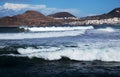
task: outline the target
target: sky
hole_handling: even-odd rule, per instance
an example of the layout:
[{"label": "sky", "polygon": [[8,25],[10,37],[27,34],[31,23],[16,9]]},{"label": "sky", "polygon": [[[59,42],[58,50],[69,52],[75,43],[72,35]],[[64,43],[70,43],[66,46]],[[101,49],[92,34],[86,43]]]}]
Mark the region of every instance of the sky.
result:
[{"label": "sky", "polygon": [[116,8],[120,7],[120,0],[0,0],[0,16],[7,16],[5,15],[11,16],[13,15],[22,13],[26,11],[27,10],[36,10],[46,15],[52,14],[57,12],[64,11],[69,12],[78,17],[82,17],[94,15],[97,15],[106,13],[114,9],[115,8]]}]

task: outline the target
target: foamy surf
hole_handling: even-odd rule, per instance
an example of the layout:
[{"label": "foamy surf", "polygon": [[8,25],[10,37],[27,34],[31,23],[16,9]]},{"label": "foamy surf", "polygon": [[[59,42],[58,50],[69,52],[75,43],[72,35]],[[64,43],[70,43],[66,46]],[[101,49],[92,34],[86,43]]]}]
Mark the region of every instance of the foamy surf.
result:
[{"label": "foamy surf", "polygon": [[115,30],[113,28],[109,27],[105,28],[96,29],[99,31],[106,32],[115,32]]},{"label": "foamy surf", "polygon": [[26,39],[39,38],[45,38],[56,37],[60,37],[71,36],[75,36],[80,35],[85,33],[85,30],[80,30],[82,31],[76,30],[78,31],[62,31],[58,32],[60,31],[56,32],[46,32],[42,33],[44,32],[40,33],[41,32],[37,33],[39,32],[35,33],[1,33],[0,35],[0,39]]},{"label": "foamy surf", "polygon": [[21,27],[19,28],[23,28],[23,29],[35,32],[36,31],[64,31],[77,30],[83,30],[90,29],[94,29],[94,27],[92,26],[88,26],[84,27],[80,26],[82,27],[56,27],[52,26],[54,27]]},{"label": "foamy surf", "polygon": [[0,39],[25,39],[40,38],[44,38],[57,37],[61,37],[72,36],[76,36],[81,35],[86,33],[88,34],[93,33],[97,34],[102,33],[110,33],[118,31],[119,30],[114,29],[110,27],[97,29],[94,29],[93,26],[88,26],[84,27],[80,26],[82,27],[21,27],[19,28],[24,28],[26,30],[30,30],[31,32],[16,33],[0,33]]},{"label": "foamy surf", "polygon": [[[20,56],[26,56],[30,58],[36,57],[37,58],[42,58],[46,60],[58,60],[62,58],[63,57],[67,57],[72,60],[83,61],[92,61],[96,60],[107,61],[115,61],[120,62],[120,56],[119,58],[120,54],[120,50],[119,52],[120,48],[119,47],[107,48],[100,49],[98,48],[88,48],[84,49],[80,48],[65,48],[59,49],[61,48],[54,48],[56,49],[52,48],[49,48],[49,52],[46,48],[46,51],[45,48],[42,52],[42,49],[37,49],[29,47],[27,48],[18,48],[18,52],[22,55]],[[51,50],[53,51],[50,51]]]},{"label": "foamy surf", "polygon": [[[119,59],[120,53],[119,51],[120,49],[119,45],[120,46],[119,42],[120,37],[119,36],[120,34],[119,29],[109,28],[103,28],[95,29],[88,27],[83,28],[75,27],[67,27],[64,29],[61,27],[45,27],[42,28],[32,27],[33,30],[30,31],[36,31],[38,32],[33,32],[15,33],[0,33],[1,45],[8,45],[6,44],[13,45],[23,45],[19,47],[18,47],[16,51],[14,51],[18,53],[19,54],[13,53],[12,56],[20,56],[32,58],[34,57],[41,58],[47,60],[58,60],[62,58],[63,57],[67,57],[72,60],[83,61],[91,61],[95,60],[108,61],[119,61],[120,63],[120,57]],[[47,39],[38,39],[40,38],[49,38]],[[38,38],[37,41],[33,38]],[[32,39],[30,40],[23,40],[25,39]],[[32,45],[35,45],[32,47],[28,47]],[[17,39],[23,39],[21,40],[15,40]],[[73,37],[68,37],[68,36],[72,36]],[[61,38],[61,37],[65,37],[66,38]],[[24,47],[22,47],[22,46],[27,45]],[[36,47],[36,46],[40,46],[41,47]],[[4,47],[0,47],[3,48],[4,50]],[[56,29],[56,31],[53,30]],[[4,54],[3,51],[2,54]],[[8,40],[3,40],[6,39]],[[12,38],[12,42],[11,40]],[[46,46],[47,44],[47,48]],[[37,29],[39,30],[36,30]],[[26,47],[27,46],[27,49]],[[9,56],[9,53],[8,54]]]}]

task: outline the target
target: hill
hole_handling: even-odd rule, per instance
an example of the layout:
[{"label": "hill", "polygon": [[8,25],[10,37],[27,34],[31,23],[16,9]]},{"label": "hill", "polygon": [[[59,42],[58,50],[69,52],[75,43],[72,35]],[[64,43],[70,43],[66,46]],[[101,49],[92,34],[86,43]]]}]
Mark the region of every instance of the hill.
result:
[{"label": "hill", "polygon": [[4,26],[2,25],[7,26],[29,26],[27,25],[32,26],[42,26],[40,25],[45,26],[55,23],[54,24],[60,23],[61,22],[57,21],[50,17],[46,16],[39,12],[31,10],[29,10],[25,12],[25,13],[17,15],[11,17],[7,16],[0,18],[0,26]]},{"label": "hill", "polygon": [[89,16],[81,18],[83,20],[96,20],[105,19],[117,17],[120,18],[120,8],[116,8],[111,11],[105,14],[93,16]]},{"label": "hill", "polygon": [[59,12],[54,14],[48,15],[48,16],[52,17],[59,18],[72,17],[76,17],[68,12]]}]

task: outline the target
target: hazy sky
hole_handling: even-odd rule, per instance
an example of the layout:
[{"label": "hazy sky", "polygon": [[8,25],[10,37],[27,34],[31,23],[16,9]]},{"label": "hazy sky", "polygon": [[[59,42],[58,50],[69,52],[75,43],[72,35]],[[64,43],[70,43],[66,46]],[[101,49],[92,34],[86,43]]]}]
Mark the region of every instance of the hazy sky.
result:
[{"label": "hazy sky", "polygon": [[106,13],[110,11],[115,8],[120,7],[120,0],[0,0],[0,13],[1,11],[0,15],[11,15],[9,14],[13,15],[16,14],[21,13],[27,10],[37,10],[45,14],[46,15],[57,12],[62,11],[67,11],[77,16],[81,17],[91,15],[101,14]]}]

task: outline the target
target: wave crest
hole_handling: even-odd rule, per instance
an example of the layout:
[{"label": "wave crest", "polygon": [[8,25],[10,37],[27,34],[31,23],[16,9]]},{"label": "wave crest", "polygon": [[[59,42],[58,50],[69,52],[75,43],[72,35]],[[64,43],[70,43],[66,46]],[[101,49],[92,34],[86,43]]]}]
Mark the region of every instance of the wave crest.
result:
[{"label": "wave crest", "polygon": [[109,32],[114,32],[116,31],[112,28],[110,27],[106,27],[108,28],[103,28],[97,29],[98,31]]},{"label": "wave crest", "polygon": [[83,30],[90,29],[94,29],[94,27],[92,26],[88,26],[84,27],[80,26],[81,27],[19,27],[25,29],[25,30],[29,30],[34,32],[37,31],[64,31],[77,30]]},{"label": "wave crest", "polygon": [[83,30],[79,31],[68,31],[54,32],[46,32],[40,33],[42,32],[34,33],[4,33],[0,34],[0,39],[27,39],[40,38],[45,38],[56,37],[60,37],[71,36],[75,36],[79,35],[84,34],[86,30]]},{"label": "wave crest", "polygon": [[92,50],[92,48],[90,49],[74,48],[60,48],[62,49],[58,48],[54,47],[56,48],[49,48],[47,51],[47,49],[45,50],[32,48],[28,47],[29,48],[19,48],[18,51],[22,56],[26,56],[30,58],[36,57],[38,58],[42,58],[46,60],[58,60],[62,58],[63,56],[66,57],[67,57],[72,60],[85,61],[101,60],[102,61],[120,61],[120,57],[119,57],[120,55],[120,51],[119,53],[120,48],[116,47],[112,48],[98,49],[93,48]]}]

